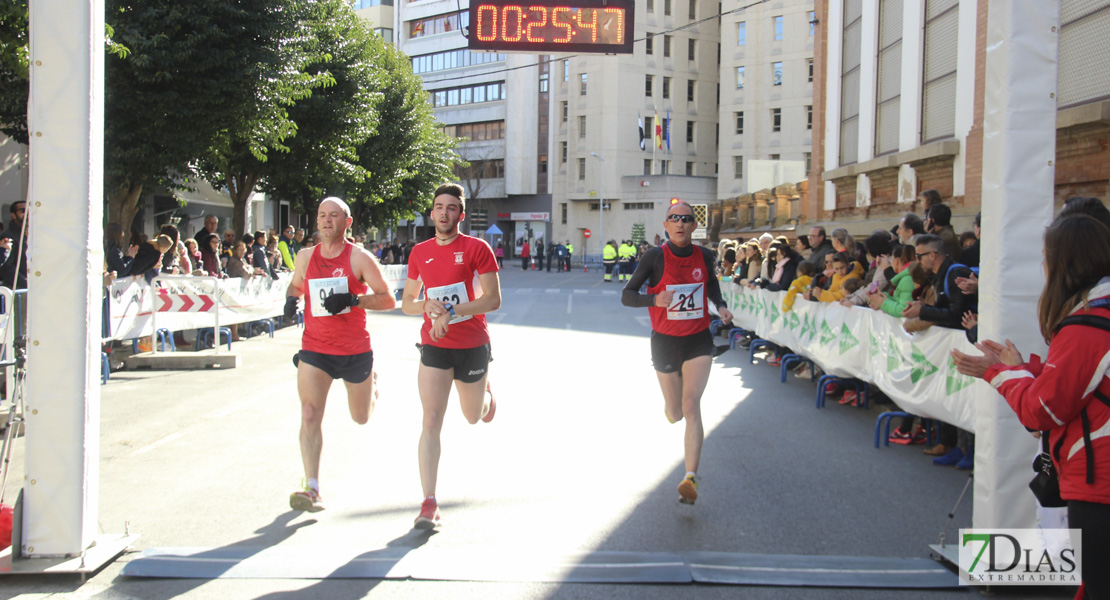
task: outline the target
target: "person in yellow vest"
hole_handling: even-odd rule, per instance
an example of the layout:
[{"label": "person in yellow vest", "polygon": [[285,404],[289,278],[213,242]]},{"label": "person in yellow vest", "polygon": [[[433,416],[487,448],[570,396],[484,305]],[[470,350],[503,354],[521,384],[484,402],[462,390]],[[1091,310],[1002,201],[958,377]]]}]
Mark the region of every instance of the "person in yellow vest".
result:
[{"label": "person in yellow vest", "polygon": [[565,244],[567,252],[564,258],[563,270],[569,272],[574,250],[573,244],[568,239]]},{"label": "person in yellow vest", "polygon": [[625,240],[621,244],[618,250],[620,272],[619,273],[619,280],[622,282],[631,277],[631,264],[635,254],[635,249],[629,241]]},{"label": "person in yellow vest", "polygon": [[612,272],[614,267],[617,264],[618,254],[615,241],[610,240],[603,249],[602,258],[605,269],[604,281],[608,282],[612,280]]}]

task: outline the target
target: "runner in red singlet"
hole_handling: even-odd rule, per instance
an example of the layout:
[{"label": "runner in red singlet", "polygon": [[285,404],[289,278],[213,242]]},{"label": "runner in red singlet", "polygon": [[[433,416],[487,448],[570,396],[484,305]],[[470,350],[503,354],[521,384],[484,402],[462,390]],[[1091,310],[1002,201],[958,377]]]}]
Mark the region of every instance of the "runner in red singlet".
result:
[{"label": "runner in red singlet", "polygon": [[[410,253],[407,279],[403,294],[402,309],[406,315],[424,315],[421,331],[421,362],[418,373],[418,385],[423,411],[423,426],[418,449],[420,475],[424,499],[414,527],[430,530],[439,524],[440,516],[435,496],[440,454],[440,434],[452,383],[458,392],[463,415],[469,423],[491,422],[497,408],[487,382],[488,366],[491,359],[488,328],[484,314],[499,309],[501,302],[500,286],[496,259],[489,245],[484,240],[460,234],[458,226],[465,214],[463,189],[456,184],[445,184],[436,189],[431,217],[436,229],[435,238],[416,245]],[[419,299],[423,288],[425,300]],[[480,287],[473,285],[476,276]]]},{"label": "runner in red singlet", "polygon": [[[715,346],[709,331],[710,318],[706,301],[713,302],[725,324],[731,322],[732,316],[723,300],[716,277],[713,255],[708,249],[693,245],[691,236],[697,225],[691,205],[679,201],[669,208],[663,225],[670,239],[665,245],[647,250],[622,293],[622,304],[632,307],[649,307],[652,328],[651,343],[652,359],[665,401],[665,415],[672,424],[685,418],[686,424],[684,445],[686,474],[678,487],[681,502],[692,505],[697,498],[698,478],[697,473],[704,436],[700,407],[701,397],[707,384]],[[644,283],[648,284],[648,295],[639,294]]]},{"label": "runner in red singlet", "polygon": [[352,222],[348,205],[340,199],[329,196],[320,203],[316,222],[322,243],[297,252],[294,274],[288,292],[284,315],[289,318],[296,314],[298,297],[305,296],[305,323],[301,351],[293,358],[298,369],[297,382],[302,410],[300,445],[306,480],[304,489],[290,494],[290,507],[314,513],[323,509],[318,480],[322,443],[321,425],[329,389],[334,379],[344,379],[351,417],[358,424],[365,424],[374,408],[373,354],[366,324],[366,310],[391,310],[397,305],[376,259],[364,249],[346,241],[345,235]]}]

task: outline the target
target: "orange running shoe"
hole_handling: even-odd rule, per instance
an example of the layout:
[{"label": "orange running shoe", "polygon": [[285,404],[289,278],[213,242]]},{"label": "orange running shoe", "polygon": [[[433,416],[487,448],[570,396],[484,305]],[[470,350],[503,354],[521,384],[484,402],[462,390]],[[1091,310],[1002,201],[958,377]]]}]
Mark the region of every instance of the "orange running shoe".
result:
[{"label": "orange running shoe", "polygon": [[693,505],[698,497],[697,488],[698,490],[698,479],[696,475],[688,474],[682,481],[677,488],[680,495],[680,503]]},{"label": "orange running shoe", "polygon": [[415,519],[414,528],[419,529],[432,529],[440,525],[441,519],[437,503],[434,498],[426,498],[422,504],[419,516]]}]

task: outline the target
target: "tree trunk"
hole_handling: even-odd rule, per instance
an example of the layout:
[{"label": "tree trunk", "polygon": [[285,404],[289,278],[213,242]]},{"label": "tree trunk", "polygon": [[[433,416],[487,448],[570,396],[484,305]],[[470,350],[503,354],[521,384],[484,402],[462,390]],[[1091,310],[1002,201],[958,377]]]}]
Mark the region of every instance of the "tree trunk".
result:
[{"label": "tree trunk", "polygon": [[225,183],[233,203],[233,228],[239,237],[247,233],[248,223],[249,201],[258,179],[258,174],[254,173],[225,174]]},{"label": "tree trunk", "polygon": [[131,224],[139,210],[138,204],[144,185],[140,182],[132,182],[119,188],[114,193],[109,195],[108,202],[108,222],[119,223],[132,237],[136,233],[144,233],[140,231],[136,232],[131,229]]}]

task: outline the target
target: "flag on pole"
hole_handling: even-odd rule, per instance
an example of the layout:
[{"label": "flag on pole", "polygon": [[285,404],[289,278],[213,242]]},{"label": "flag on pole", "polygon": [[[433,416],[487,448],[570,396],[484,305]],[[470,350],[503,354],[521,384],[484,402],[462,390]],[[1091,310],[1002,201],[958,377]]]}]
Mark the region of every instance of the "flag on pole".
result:
[{"label": "flag on pole", "polygon": [[642,150],[646,150],[645,139],[644,126],[642,118],[638,111],[638,118],[639,146]]},{"label": "flag on pole", "polygon": [[654,114],[655,130],[654,134],[655,138],[655,145],[657,149],[662,149],[662,125],[659,119],[657,111],[656,110]]},{"label": "flag on pole", "polygon": [[666,135],[667,149],[669,153],[671,149],[671,125],[670,110],[668,107],[667,112],[666,122],[667,124]]}]

